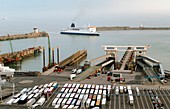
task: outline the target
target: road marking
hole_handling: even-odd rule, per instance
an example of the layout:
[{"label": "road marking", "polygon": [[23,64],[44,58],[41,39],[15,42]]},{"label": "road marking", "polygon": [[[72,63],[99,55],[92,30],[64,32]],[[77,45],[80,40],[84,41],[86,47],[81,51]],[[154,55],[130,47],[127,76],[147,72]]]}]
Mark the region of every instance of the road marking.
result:
[{"label": "road marking", "polygon": [[[161,97],[159,98],[162,98],[163,101],[160,102],[166,103],[165,104],[168,109],[168,106],[164,98],[165,97],[167,96],[162,95],[162,94],[159,89],[158,92],[159,93]],[[162,91],[163,91],[163,90],[162,89]]]}]

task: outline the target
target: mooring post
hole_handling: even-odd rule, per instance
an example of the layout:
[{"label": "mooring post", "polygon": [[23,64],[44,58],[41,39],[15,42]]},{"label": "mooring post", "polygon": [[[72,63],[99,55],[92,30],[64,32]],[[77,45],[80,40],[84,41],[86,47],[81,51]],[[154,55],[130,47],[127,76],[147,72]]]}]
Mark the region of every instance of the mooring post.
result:
[{"label": "mooring post", "polygon": [[45,70],[45,48],[43,46],[43,73]]},{"label": "mooring post", "polygon": [[57,45],[57,63],[59,66],[59,47]]},{"label": "mooring post", "polygon": [[52,54],[53,66],[55,65],[54,58],[54,48],[52,48]]}]

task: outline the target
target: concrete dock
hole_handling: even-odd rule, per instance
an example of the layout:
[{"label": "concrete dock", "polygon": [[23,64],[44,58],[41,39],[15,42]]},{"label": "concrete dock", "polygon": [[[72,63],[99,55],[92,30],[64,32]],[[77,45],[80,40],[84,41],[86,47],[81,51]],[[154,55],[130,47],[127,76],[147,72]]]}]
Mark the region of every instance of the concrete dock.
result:
[{"label": "concrete dock", "polygon": [[30,38],[43,37],[48,37],[49,36],[47,32],[40,32],[36,33],[32,32],[33,33],[18,34],[13,35],[9,35],[9,34],[5,36],[0,36],[0,41],[5,41],[9,40],[22,39]]}]

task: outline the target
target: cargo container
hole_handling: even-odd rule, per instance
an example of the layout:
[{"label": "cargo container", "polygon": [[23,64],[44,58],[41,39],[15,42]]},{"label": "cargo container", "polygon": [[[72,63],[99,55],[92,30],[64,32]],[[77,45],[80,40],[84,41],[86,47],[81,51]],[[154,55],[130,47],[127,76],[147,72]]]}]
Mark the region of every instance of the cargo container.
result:
[{"label": "cargo container", "polygon": [[26,106],[27,106],[31,107],[36,101],[36,99],[35,98],[31,98],[26,104]]},{"label": "cargo container", "polygon": [[87,88],[87,84],[84,84],[84,87],[82,88],[86,89]]},{"label": "cargo container", "polygon": [[47,88],[48,86],[48,84],[46,84],[42,87]]},{"label": "cargo container", "polygon": [[81,102],[80,98],[78,101],[77,99],[76,106],[78,106],[80,107]]},{"label": "cargo container", "polygon": [[94,89],[91,89],[90,92],[90,94],[93,94],[94,93]]},{"label": "cargo container", "polygon": [[37,107],[41,105],[34,103],[36,104],[32,105],[32,109],[36,108]]},{"label": "cargo container", "polygon": [[103,98],[102,101],[101,105],[102,109],[106,109],[106,98]]},{"label": "cargo container", "polygon": [[73,109],[79,109],[79,106],[74,106]]},{"label": "cargo container", "polygon": [[97,107],[101,107],[101,102],[102,101],[98,100],[97,99],[95,107],[96,106]]},{"label": "cargo container", "polygon": [[49,83],[47,87],[49,88],[52,87],[53,83]]},{"label": "cargo container", "polygon": [[21,90],[20,93],[23,94],[27,92],[27,88],[25,88]]},{"label": "cargo container", "polygon": [[30,94],[27,99],[27,100],[31,100],[29,99],[33,98],[34,94]]},{"label": "cargo container", "polygon": [[123,92],[123,86],[120,86],[120,94],[124,93]]},{"label": "cargo container", "polygon": [[24,96],[23,94],[18,102],[18,104],[24,104],[28,101],[27,100],[28,95],[26,94],[24,94]]},{"label": "cargo container", "polygon": [[101,100],[102,96],[101,98],[101,95],[97,95],[97,100]]},{"label": "cargo container", "polygon": [[42,97],[35,103],[38,104],[41,106],[44,104],[46,99],[43,97]]},{"label": "cargo container", "polygon": [[28,92],[32,90],[32,88],[28,88],[26,92],[28,93]]},{"label": "cargo container", "polygon": [[47,93],[51,95],[54,91],[54,87],[49,87],[51,88],[47,90]]},{"label": "cargo container", "polygon": [[66,95],[66,93],[63,93],[61,96],[61,98],[64,98]]},{"label": "cargo container", "polygon": [[77,93],[81,93],[82,89],[78,89]]},{"label": "cargo container", "polygon": [[76,93],[71,93],[70,98],[73,98],[74,97]]},{"label": "cargo container", "polygon": [[88,94],[89,94],[90,90],[91,89],[87,89],[85,93]]},{"label": "cargo container", "polygon": [[65,91],[65,88],[63,88],[59,91],[62,93]]},{"label": "cargo container", "polygon": [[55,98],[52,103],[52,106],[55,106],[56,105],[59,98]]},{"label": "cargo container", "polygon": [[98,90],[99,89],[99,85],[95,85],[97,86],[94,88]]},{"label": "cargo container", "polygon": [[64,87],[65,88],[67,88],[68,84],[69,83],[64,84],[63,88]]},{"label": "cargo container", "polygon": [[15,99],[19,98],[22,94],[20,93],[18,93],[12,97]]},{"label": "cargo container", "polygon": [[40,95],[41,94],[43,94],[43,91],[46,89],[42,88],[39,90]]},{"label": "cargo container", "polygon": [[89,94],[88,98],[91,99],[93,98],[93,94]]},{"label": "cargo container", "polygon": [[73,98],[78,99],[80,94],[75,94],[75,97]]},{"label": "cargo container", "polygon": [[11,105],[13,102],[14,101],[16,100],[13,98],[11,99],[6,103],[9,105]]},{"label": "cargo container", "polygon": [[71,105],[75,105],[77,101],[77,99],[73,99],[72,103],[71,104]]},{"label": "cargo container", "polygon": [[131,90],[131,86],[127,86],[127,89],[130,90]]},{"label": "cargo container", "polygon": [[74,88],[73,91],[73,93],[76,93],[78,89],[79,88]]},{"label": "cargo container", "polygon": [[132,105],[133,105],[134,101],[133,96],[131,95],[129,95],[129,104]]},{"label": "cargo container", "polygon": [[59,98],[62,96],[62,93],[58,93],[56,97]]},{"label": "cargo container", "polygon": [[55,90],[58,86],[58,83],[55,83],[51,86],[54,87]]},{"label": "cargo container", "polygon": [[89,90],[91,88],[91,84],[88,84],[87,87]]},{"label": "cargo container", "polygon": [[97,95],[93,95],[92,101],[93,99],[94,101],[97,99]]},{"label": "cargo container", "polygon": [[84,94],[85,94],[86,90],[87,89],[82,89],[81,93]]},{"label": "cargo container", "polygon": [[89,97],[86,102],[86,107],[87,109],[90,108],[91,99]]},{"label": "cargo container", "polygon": [[38,89],[44,88],[43,87],[43,85],[39,85]]},{"label": "cargo container", "polygon": [[63,100],[63,98],[59,98],[59,101],[58,99],[57,103],[58,105],[59,103],[60,107]]},{"label": "cargo container", "polygon": [[73,85],[72,83],[72,88],[75,88],[76,86],[75,82]]},{"label": "cargo container", "polygon": [[64,101],[61,102],[61,107],[63,107],[66,103],[68,99],[66,98],[62,100]]},{"label": "cargo container", "polygon": [[54,108],[56,109],[60,108],[60,105],[58,104],[56,104]]},{"label": "cargo container", "polygon": [[11,103],[14,104],[18,104],[18,102],[20,99],[21,98],[17,98]]},{"label": "cargo container", "polygon": [[80,86],[80,84],[76,84],[76,88],[79,88]]},{"label": "cargo container", "polygon": [[79,99],[82,100],[84,96],[84,94],[80,94]]},{"label": "cargo container", "polygon": [[91,85],[93,86],[90,88],[95,89],[95,85]]},{"label": "cargo container", "polygon": [[39,91],[39,89],[36,89],[32,92],[34,93],[38,93]]},{"label": "cargo container", "polygon": [[70,105],[73,99],[74,98],[69,98],[66,103],[66,105]]},{"label": "cargo container", "polygon": [[67,93],[65,97],[65,98],[69,98],[71,94],[72,93]]},{"label": "cargo container", "polygon": [[37,93],[32,97],[35,98],[37,100],[40,98],[40,94],[38,93]]},{"label": "cargo container", "polygon": [[74,88],[70,88],[69,91],[69,93],[72,93]]},{"label": "cargo container", "polygon": [[98,92],[98,88],[97,90],[96,88],[94,94],[96,94],[97,96]]},{"label": "cargo container", "polygon": [[100,89],[102,90],[103,89],[103,85],[100,85]]},{"label": "cargo container", "polygon": [[119,95],[119,90],[120,89],[116,88],[115,93],[117,95]]},{"label": "cargo container", "polygon": [[68,86],[66,87],[71,88],[72,84],[68,84]]},{"label": "cargo container", "polygon": [[37,85],[33,87],[33,91],[34,90],[38,88],[38,85]]},{"label": "cargo container", "polygon": [[44,91],[45,96],[46,95],[48,90],[50,89],[48,88],[47,87]]},{"label": "cargo container", "polygon": [[84,85],[82,84],[80,84],[79,88],[82,89]]},{"label": "cargo container", "polygon": [[99,89],[98,94],[102,94],[102,90],[100,90]]},{"label": "cargo container", "polygon": [[139,88],[137,86],[136,89],[137,96],[140,96]]},{"label": "cargo container", "polygon": [[93,101],[95,100],[91,101],[90,108],[96,107],[95,106],[95,101]]},{"label": "cargo container", "polygon": [[67,109],[68,107],[68,105],[65,105],[61,108],[63,109]]},{"label": "cargo container", "polygon": [[73,109],[74,107],[74,105],[70,105],[70,107],[69,105],[67,109]]}]

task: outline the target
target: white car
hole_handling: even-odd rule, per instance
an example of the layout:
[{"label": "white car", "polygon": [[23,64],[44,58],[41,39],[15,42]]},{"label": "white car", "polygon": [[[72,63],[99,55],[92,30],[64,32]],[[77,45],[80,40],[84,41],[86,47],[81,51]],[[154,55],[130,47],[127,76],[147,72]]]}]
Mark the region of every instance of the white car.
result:
[{"label": "white car", "polygon": [[82,71],[82,69],[79,69],[75,72],[78,74],[80,74]]}]

